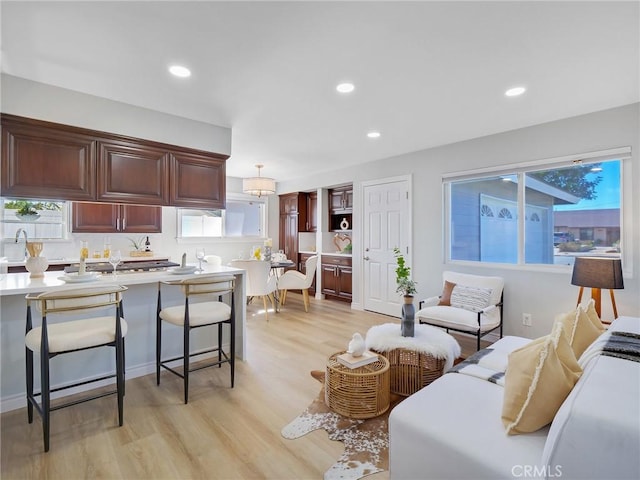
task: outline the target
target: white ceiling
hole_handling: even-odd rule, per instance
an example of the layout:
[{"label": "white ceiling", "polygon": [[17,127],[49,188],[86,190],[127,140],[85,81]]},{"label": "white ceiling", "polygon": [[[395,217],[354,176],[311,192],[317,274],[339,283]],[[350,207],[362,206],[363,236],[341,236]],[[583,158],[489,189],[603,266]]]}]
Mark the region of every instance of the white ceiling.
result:
[{"label": "white ceiling", "polygon": [[[206,122],[233,128],[232,155],[226,166],[229,176],[255,175],[254,163],[264,163],[263,175],[287,180],[345,166],[640,101],[639,2],[218,2],[2,2],[2,71],[8,74]],[[170,63],[186,64],[194,74],[188,79],[177,79],[166,72]],[[357,90],[349,96],[337,94],[334,86],[345,79],[354,82]],[[517,84],[529,88],[522,97],[508,99],[503,91]],[[383,134],[378,140],[367,139],[366,132],[375,129]]]}]

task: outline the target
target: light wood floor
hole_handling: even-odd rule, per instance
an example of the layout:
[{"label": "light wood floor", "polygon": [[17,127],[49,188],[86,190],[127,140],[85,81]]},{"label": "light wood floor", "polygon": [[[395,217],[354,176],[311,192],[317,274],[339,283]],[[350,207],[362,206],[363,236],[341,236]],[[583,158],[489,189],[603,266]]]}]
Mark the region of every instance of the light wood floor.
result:
[{"label": "light wood floor", "polygon": [[[304,312],[301,295],[290,293],[285,307],[277,314],[270,313],[268,324],[260,312],[261,302],[255,302],[247,308],[247,362],[237,362],[235,388],[230,388],[228,366],[202,370],[191,374],[189,405],[183,405],[182,380],[165,371],[159,388],[155,383],[155,374],[127,380],[124,427],[118,427],[116,399],[112,396],[53,412],[52,417],[50,453],[43,453],[41,422],[36,413],[33,425],[27,424],[26,407],[1,415],[1,475],[2,480],[43,478],[52,479],[110,478],[119,479],[174,479],[181,478],[227,479],[319,479],[343,451],[343,443],[330,441],[324,431],[316,431],[294,441],[281,438],[280,429],[303,411],[320,390],[320,384],[309,375],[310,370],[323,370],[326,358],[332,353],[345,348],[352,334],[357,331],[364,334],[370,326],[397,320],[386,316],[351,310],[348,304],[336,301],[312,301],[309,313]],[[473,340],[463,338],[460,342],[466,355],[475,350]],[[389,478],[386,472],[369,477],[373,480]]]}]

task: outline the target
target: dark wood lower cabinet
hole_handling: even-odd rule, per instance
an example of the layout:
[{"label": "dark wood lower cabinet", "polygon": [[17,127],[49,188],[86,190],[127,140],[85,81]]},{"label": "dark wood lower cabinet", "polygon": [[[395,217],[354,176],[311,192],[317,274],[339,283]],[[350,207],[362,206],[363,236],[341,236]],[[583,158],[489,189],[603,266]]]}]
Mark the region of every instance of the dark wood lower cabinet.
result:
[{"label": "dark wood lower cabinet", "polygon": [[162,233],[162,207],[93,203],[74,203],[72,207],[72,232],[77,233]]},{"label": "dark wood lower cabinet", "polygon": [[350,302],[352,299],[352,257],[326,255],[322,255],[321,265],[322,277],[322,292],[326,297]]}]

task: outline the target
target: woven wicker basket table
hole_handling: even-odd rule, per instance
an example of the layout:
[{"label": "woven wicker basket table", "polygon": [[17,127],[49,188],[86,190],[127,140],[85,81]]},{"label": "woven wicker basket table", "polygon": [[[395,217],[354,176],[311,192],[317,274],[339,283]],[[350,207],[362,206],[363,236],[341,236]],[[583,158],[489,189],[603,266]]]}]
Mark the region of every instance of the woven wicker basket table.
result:
[{"label": "woven wicker basket table", "polygon": [[350,418],[361,419],[371,418],[382,414],[388,410],[390,401],[390,390],[389,361],[383,356],[379,355],[377,361],[354,369],[349,368],[338,362],[337,356],[346,352],[342,351],[331,355],[327,361],[325,380],[325,404],[335,412]]},{"label": "woven wicker basket table", "polygon": [[[371,346],[371,350],[388,359],[390,366],[390,391],[401,396],[409,396],[431,383],[442,375],[447,361],[447,358],[438,358],[431,354],[421,351],[421,347],[425,347],[425,341],[418,336],[423,330],[427,331],[434,328],[424,325],[415,325],[416,337],[403,337],[403,342],[410,344],[402,348],[389,348],[383,351]],[[385,325],[371,327],[370,331],[378,329],[389,328]],[[396,329],[400,336],[400,325],[392,327]]]}]

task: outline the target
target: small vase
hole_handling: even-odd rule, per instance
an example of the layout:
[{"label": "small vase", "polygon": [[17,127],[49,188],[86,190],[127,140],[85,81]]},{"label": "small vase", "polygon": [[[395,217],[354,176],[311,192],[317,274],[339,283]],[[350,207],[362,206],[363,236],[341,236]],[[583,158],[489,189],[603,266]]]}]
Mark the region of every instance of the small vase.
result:
[{"label": "small vase", "polygon": [[415,315],[415,308],[413,304],[413,296],[404,296],[404,303],[402,307],[401,334],[404,337],[414,337]]},{"label": "small vase", "polygon": [[43,277],[45,272],[49,266],[48,262],[45,257],[37,256],[32,256],[27,259],[25,266],[26,270],[30,272],[30,277],[32,278]]}]

